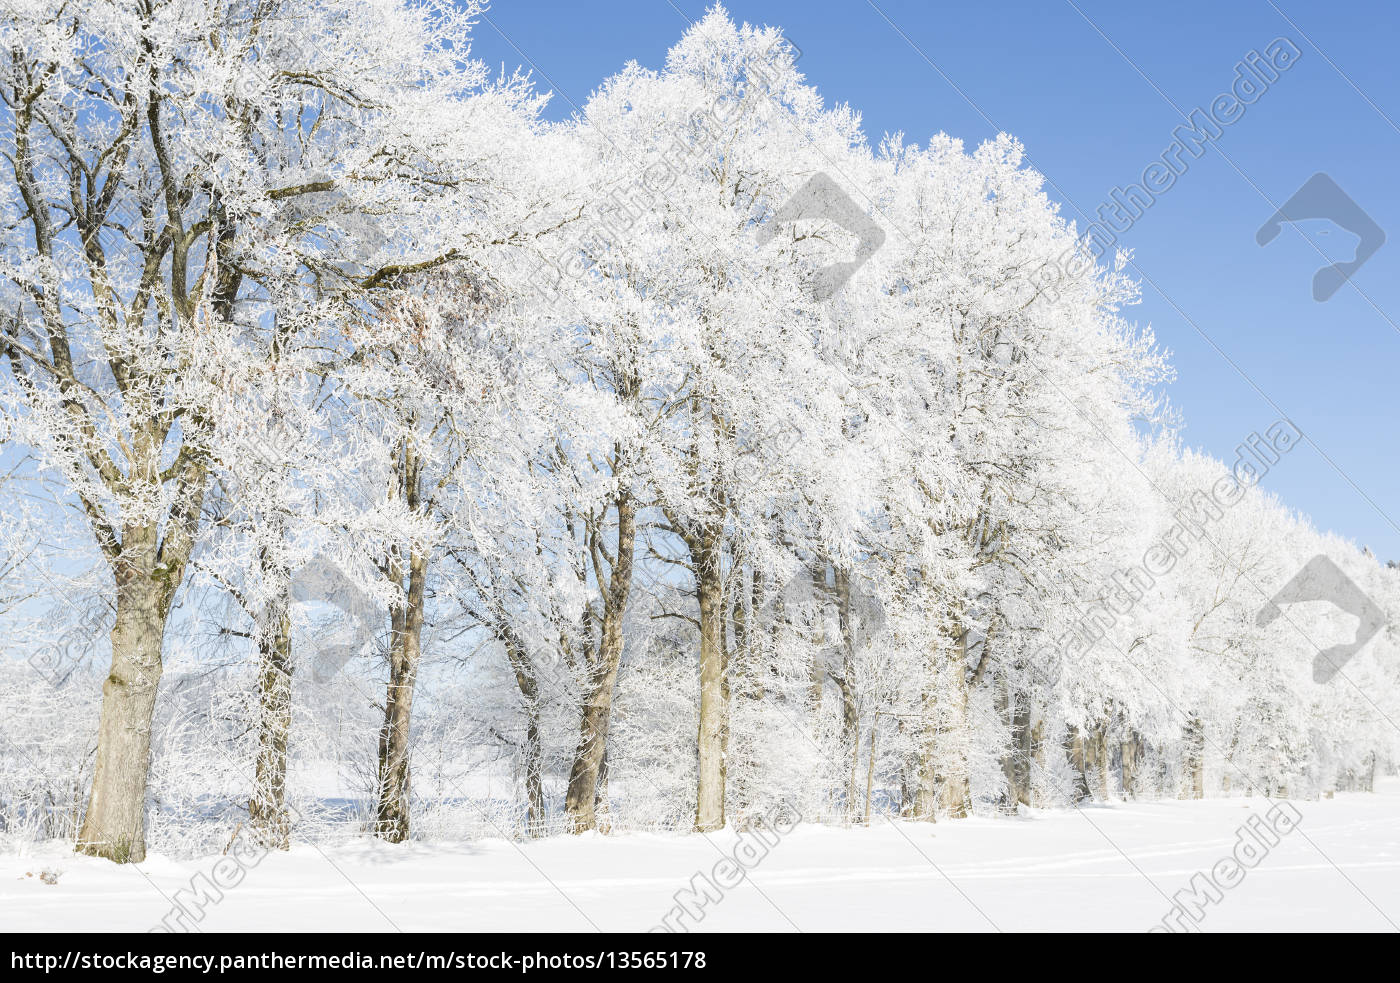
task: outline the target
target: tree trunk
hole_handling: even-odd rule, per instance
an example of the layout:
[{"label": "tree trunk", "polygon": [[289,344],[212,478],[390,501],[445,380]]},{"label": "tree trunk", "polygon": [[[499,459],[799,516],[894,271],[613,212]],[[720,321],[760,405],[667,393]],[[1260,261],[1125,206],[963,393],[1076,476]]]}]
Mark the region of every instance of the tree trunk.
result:
[{"label": "tree trunk", "polygon": [[606,632],[599,656],[599,664],[594,667],[594,679],[583,708],[580,740],[571,769],[565,805],[571,832],[580,833],[597,827],[596,802],[602,763],[605,754],[612,702],[620,654],[606,638]]},{"label": "tree trunk", "polygon": [[1002,766],[1008,787],[1007,802],[1009,811],[1014,812],[1018,805],[1031,805],[1031,757],[1032,749],[1031,716],[1029,705],[1029,694],[1016,694],[1007,684],[1004,697],[1010,730],[1010,746],[1002,758]]},{"label": "tree trunk", "polygon": [[594,667],[594,678],[583,708],[580,740],[571,769],[565,805],[571,832],[580,833],[597,827],[596,801],[602,762],[605,754],[612,702],[620,654],[607,639],[605,630],[605,638],[599,654],[599,664]]},{"label": "tree trunk", "polygon": [[540,725],[539,683],[534,669],[523,648],[513,634],[508,634],[504,640],[508,658],[514,672],[522,698],[526,719],[525,737],[521,755],[527,808],[525,834],[531,837],[542,835],[545,818],[542,775],[543,758]]},{"label": "tree trunk", "polygon": [[[146,563],[120,563],[116,571],[117,585],[116,621],[111,633],[112,663],[104,685],[92,789],[75,850],[120,863],[145,860],[144,821],[145,792],[150,760],[151,733],[157,690],[162,671],[161,649],[172,590],[156,576],[154,548],[139,551]],[[140,532],[129,530],[124,551],[140,541]],[[153,528],[147,538],[155,539]]]},{"label": "tree trunk", "polygon": [[[900,763],[899,773],[900,781],[900,797],[899,814],[901,818],[910,818],[914,815],[916,798],[913,785],[911,781],[911,775],[914,770],[906,757]],[[897,720],[896,733],[899,744],[903,746],[906,730],[904,718],[902,716]]]},{"label": "tree trunk", "polygon": [[528,805],[526,834],[535,837],[543,835],[546,816],[543,788],[543,759],[539,709],[537,701],[532,701],[527,708],[526,738],[523,757],[526,798]]},{"label": "tree trunk", "polygon": [[421,633],[424,622],[425,584],[428,564],[426,556],[414,546],[409,557],[409,584],[405,604],[393,613],[393,639],[390,648],[390,675],[385,704],[385,718],[380,737],[378,772],[378,797],[375,833],[381,838],[394,843],[406,841],[410,833],[410,737],[412,704],[421,654]]},{"label": "tree trunk", "polygon": [[1204,797],[1204,761],[1205,743],[1203,722],[1194,718],[1187,725],[1185,733],[1186,761],[1188,776],[1188,793],[1185,797],[1199,799]]},{"label": "tree trunk", "polygon": [[930,735],[925,738],[918,770],[918,785],[915,791],[913,809],[910,818],[917,821],[937,822],[938,777],[935,757],[936,751],[936,740]]},{"label": "tree trunk", "polygon": [[582,712],[580,738],[571,770],[565,806],[571,832],[580,833],[597,827],[596,805],[601,766],[605,755],[613,695],[624,642],[623,623],[630,592],[636,531],[634,502],[623,492],[616,501],[618,524],[617,547],[604,596],[604,610],[597,656],[591,662],[589,684]]},{"label": "tree trunk", "polygon": [[1032,766],[1028,772],[1029,776],[1030,806],[1044,806],[1043,784],[1037,785],[1036,776],[1046,774],[1047,760],[1047,749],[1045,737],[1046,722],[1043,716],[1034,716],[1030,736],[1030,750]]},{"label": "tree trunk", "polygon": [[[812,637],[808,639],[814,648],[811,664],[809,691],[813,729],[819,728],[826,681],[828,674],[828,668],[822,649],[824,638]],[[826,568],[824,564],[814,564],[809,568],[808,572],[813,598],[820,598],[826,589]]]},{"label": "tree trunk", "polygon": [[1078,727],[1070,726],[1067,738],[1067,749],[1074,772],[1074,783],[1073,794],[1075,803],[1091,798],[1091,790],[1088,775],[1089,765],[1085,737]]},{"label": "tree trunk", "polygon": [[1095,798],[1101,801],[1108,801],[1112,798],[1111,791],[1111,764],[1106,723],[1098,723],[1090,728],[1086,751],[1086,763],[1090,770],[1090,787]]},{"label": "tree trunk", "polygon": [[949,647],[948,666],[949,681],[952,688],[947,729],[952,736],[954,753],[949,764],[945,755],[945,772],[940,783],[944,809],[950,818],[966,818],[969,813],[971,798],[969,767],[966,745],[968,734],[967,718],[969,695],[966,676],[967,632],[953,629],[957,633],[953,644]]},{"label": "tree trunk", "polygon": [[1142,749],[1140,737],[1134,732],[1130,732],[1127,739],[1122,742],[1121,749],[1121,778],[1124,796],[1128,799],[1136,799],[1139,793],[1138,780]]},{"label": "tree trunk", "polygon": [[935,645],[930,647],[926,658],[924,688],[921,698],[921,725],[924,732],[920,735],[919,754],[917,766],[917,781],[910,818],[917,821],[936,822],[939,779],[937,763],[939,724],[939,710],[937,695],[938,664],[940,657],[939,648]]},{"label": "tree trunk", "polygon": [[723,744],[727,721],[726,687],[724,677],[725,665],[720,530],[707,526],[692,538],[691,547],[699,606],[700,646],[700,703],[699,712],[697,805],[695,829],[702,832],[721,829],[724,825],[725,765]]},{"label": "tree trunk", "polygon": [[288,749],[292,720],[292,651],[290,610],[284,600],[270,612],[264,625],[259,626],[259,717],[258,746],[253,793],[249,806],[249,831],[255,841],[270,849],[289,850],[290,820],[286,806],[286,780]]}]

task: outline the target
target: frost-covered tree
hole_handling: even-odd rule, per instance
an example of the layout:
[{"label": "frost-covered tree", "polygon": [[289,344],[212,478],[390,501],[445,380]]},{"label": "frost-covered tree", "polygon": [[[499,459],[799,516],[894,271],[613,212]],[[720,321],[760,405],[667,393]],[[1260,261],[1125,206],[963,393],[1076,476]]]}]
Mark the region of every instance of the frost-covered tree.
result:
[{"label": "frost-covered tree", "polygon": [[[1316,795],[1366,787],[1397,760],[1400,584],[1396,569],[1291,512],[1259,480],[1299,436],[1286,420],[1250,435],[1233,464],[1187,448],[1163,397],[1166,357],[1127,315],[1138,294],[1120,255],[1098,260],[1007,134],[970,149],[951,137],[866,139],[854,109],[825,103],[776,29],[737,25],[717,6],[686,31],[658,70],[627,64],[569,121],[545,125],[528,79],[490,76],[469,54],[474,7],[444,0],[28,2],[4,6],[0,131],[0,620],[11,656],[0,698],[8,751],[0,777],[4,829],[75,839],[80,850],[122,861],[144,857],[148,830],[164,849],[202,850],[242,824],[264,845],[362,829],[395,843],[417,836],[756,825],[779,802],[816,821],[937,820],[1123,796]],[[356,808],[304,810],[331,780]]]},{"label": "frost-covered tree", "polygon": [[453,258],[479,239],[501,238],[501,229],[443,220],[476,216],[477,177],[496,151],[491,120],[529,109],[519,86],[487,87],[483,67],[465,59],[474,8],[444,3],[365,2],[348,7],[297,2],[204,3],[192,0],[56,4],[41,1],[8,5],[3,17],[6,173],[3,207],[7,374],[4,406],[16,433],[65,479],[111,571],[116,613],[96,770],[79,849],[124,861],[144,856],[143,816],[149,735],[168,615],[201,531],[201,508],[211,470],[220,399],[241,364],[266,358],[275,328],[324,298],[373,290],[404,270]]}]

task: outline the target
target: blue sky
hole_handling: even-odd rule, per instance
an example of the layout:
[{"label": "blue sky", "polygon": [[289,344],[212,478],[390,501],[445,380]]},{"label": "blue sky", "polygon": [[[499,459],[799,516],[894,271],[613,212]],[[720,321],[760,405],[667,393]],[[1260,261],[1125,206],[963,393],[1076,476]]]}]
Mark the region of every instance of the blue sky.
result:
[{"label": "blue sky", "polygon": [[[1317,523],[1400,561],[1400,462],[1397,458],[1395,390],[1400,372],[1400,172],[1400,83],[1392,50],[1400,31],[1400,6],[1379,0],[1346,4],[1275,0],[1149,5],[1086,0],[983,0],[979,2],[734,0],[726,6],[735,21],[779,25],[802,52],[800,67],[830,102],[846,101],[862,112],[870,140],[900,129],[916,143],[942,130],[973,145],[1004,130],[1019,138],[1067,216],[1085,219],[1163,154],[1184,117],[1232,88],[1238,62],[1283,37],[1302,53],[1119,238],[1134,250],[1144,301],[1128,314],[1153,328],[1179,372],[1169,395],[1185,419],[1185,441],[1233,463],[1237,444],[1286,415],[1308,438],[1265,478],[1265,485]],[[632,59],[654,68],[708,0],[612,0],[591,4],[551,0],[498,0],[478,28],[475,54],[493,65],[533,68],[538,86],[556,93],[548,113],[562,119],[604,78]],[[1312,274],[1329,262],[1350,260],[1356,238],[1323,220],[1288,226],[1264,248],[1254,241],[1259,227],[1316,172],[1326,172],[1391,237],[1329,301],[1312,297]]]}]

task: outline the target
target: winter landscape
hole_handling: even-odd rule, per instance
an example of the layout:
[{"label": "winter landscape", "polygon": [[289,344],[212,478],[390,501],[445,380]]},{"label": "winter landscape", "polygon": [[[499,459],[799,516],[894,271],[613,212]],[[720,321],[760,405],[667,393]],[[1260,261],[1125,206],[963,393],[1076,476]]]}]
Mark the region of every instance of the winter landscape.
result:
[{"label": "winter landscape", "polygon": [[[1396,471],[1351,471],[1324,435],[1370,376],[1333,376],[1310,336],[1249,348],[1226,325],[1208,347],[1251,402],[1203,446],[1191,440],[1192,404],[1212,405],[1138,308],[1167,295],[1129,249],[1148,206],[1211,155],[1246,105],[1260,118],[1305,69],[1348,75],[1267,0],[1237,61],[1203,81],[1115,212],[1079,210],[1036,164],[1034,142],[869,128],[858,107],[827,95],[811,49],[761,10],[670,6],[661,54],[649,40],[573,97],[475,0],[0,0],[0,863],[0,911],[18,932],[1400,931],[1400,528],[1392,519]],[[1367,212],[1314,160],[1253,203],[1242,240],[1260,264],[1277,264],[1296,223],[1329,220],[1357,242],[1282,275],[1297,315],[1395,343],[1385,306],[1382,204]],[[1324,411],[1253,382],[1251,362],[1311,364]],[[940,79],[897,8],[868,3],[846,10]],[[1393,459],[1393,391],[1369,409],[1373,455]],[[1070,3],[1058,15],[1117,58],[1094,13]],[[1337,482],[1337,494],[1308,494],[1305,474]],[[1357,114],[1383,113],[1355,81]]]}]

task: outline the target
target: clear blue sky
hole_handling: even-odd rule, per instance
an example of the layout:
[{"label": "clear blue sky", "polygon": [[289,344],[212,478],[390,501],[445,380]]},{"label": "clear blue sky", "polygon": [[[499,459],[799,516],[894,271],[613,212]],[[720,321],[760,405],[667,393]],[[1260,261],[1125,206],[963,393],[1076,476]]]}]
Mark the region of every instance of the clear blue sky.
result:
[{"label": "clear blue sky", "polygon": [[[974,145],[1002,130],[1019,137],[1068,217],[1084,218],[1161,156],[1184,112],[1205,107],[1234,84],[1236,62],[1283,36],[1302,51],[1297,63],[1264,91],[1120,239],[1134,250],[1144,301],[1129,314],[1152,326],[1179,371],[1169,394],[1186,420],[1185,441],[1232,462],[1237,443],[1286,414],[1309,439],[1269,473],[1264,484],[1316,522],[1400,561],[1400,464],[1395,429],[1400,360],[1400,76],[1395,70],[1400,5],[1384,0],[1344,3],[1267,0],[1127,4],[1093,0],[983,0],[979,2],[735,0],[726,6],[735,21],[779,25],[802,52],[800,67],[830,102],[847,101],[862,112],[870,140],[899,129],[919,144],[941,130]],[[496,66],[533,68],[539,87],[555,92],[549,115],[566,118],[594,87],[630,59],[656,67],[708,0],[498,0],[478,29],[475,54]],[[1289,227],[1265,248],[1255,244],[1256,231],[1311,175],[1325,171],[1389,234],[1390,240],[1326,303],[1312,299],[1312,273],[1329,262],[1351,259],[1355,237],[1322,220]]]}]

